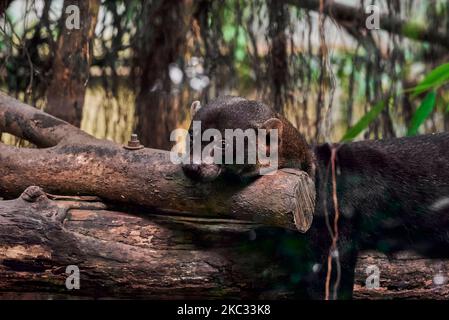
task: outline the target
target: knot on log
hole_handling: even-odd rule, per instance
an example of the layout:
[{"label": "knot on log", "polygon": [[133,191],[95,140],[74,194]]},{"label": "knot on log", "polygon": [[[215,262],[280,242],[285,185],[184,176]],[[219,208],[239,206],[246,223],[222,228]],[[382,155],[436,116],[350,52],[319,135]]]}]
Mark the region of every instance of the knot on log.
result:
[{"label": "knot on log", "polygon": [[38,201],[40,197],[43,197],[47,199],[46,193],[39,187],[37,186],[30,186],[21,194],[21,198],[25,201],[27,202],[34,203]]},{"label": "knot on log", "polygon": [[65,206],[49,199],[48,195],[44,191],[41,187],[37,186],[31,186],[26,188],[24,192],[20,195],[20,199],[24,201],[25,205],[29,210],[35,214],[39,215],[49,220],[49,221],[61,223],[67,215],[68,208]]}]

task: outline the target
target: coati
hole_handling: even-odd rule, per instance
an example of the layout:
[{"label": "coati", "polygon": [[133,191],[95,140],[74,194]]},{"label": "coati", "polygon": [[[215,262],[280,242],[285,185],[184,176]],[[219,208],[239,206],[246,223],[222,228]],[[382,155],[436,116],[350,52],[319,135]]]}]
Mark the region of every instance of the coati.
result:
[{"label": "coati", "polygon": [[[300,255],[308,269],[297,286],[303,286],[304,298],[322,299],[325,293],[326,265],[331,244],[331,238],[325,218],[333,219],[332,183],[329,170],[333,150],[335,150],[336,189],[340,216],[338,221],[339,231],[338,250],[332,254],[338,258],[338,268],[334,267],[331,275],[334,297],[341,299],[351,298],[354,284],[354,272],[358,251],[366,249],[375,249],[389,254],[399,250],[408,249],[433,258],[449,257],[449,133],[443,133],[393,139],[336,144],[324,144],[310,147],[304,137],[283,117],[264,104],[238,97],[223,96],[202,107],[197,102],[192,107],[192,120],[201,121],[202,131],[212,127],[221,131],[227,128],[274,128],[279,130],[279,167],[293,167],[306,171],[315,181],[317,199],[312,227],[304,234],[297,234],[303,243]],[[212,180],[220,177],[235,179],[257,177],[259,164],[224,165],[200,163],[183,165],[185,175],[197,180]]]}]

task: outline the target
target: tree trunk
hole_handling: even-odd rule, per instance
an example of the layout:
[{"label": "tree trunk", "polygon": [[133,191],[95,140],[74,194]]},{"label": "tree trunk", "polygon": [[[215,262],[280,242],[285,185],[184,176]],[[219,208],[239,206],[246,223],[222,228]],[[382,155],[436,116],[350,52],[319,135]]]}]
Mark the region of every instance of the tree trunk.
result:
[{"label": "tree trunk", "polygon": [[143,144],[148,147],[169,150],[171,143],[169,139],[171,131],[176,128],[180,111],[172,93],[172,85],[169,75],[169,64],[176,63],[185,44],[189,23],[193,9],[193,3],[188,1],[167,0],[154,2],[144,1],[142,18],[144,22],[143,31],[135,33],[144,35],[143,39],[138,39],[137,56],[134,67],[137,71],[139,78],[139,92],[136,99],[136,132],[141,138]]},{"label": "tree trunk", "polygon": [[286,30],[289,18],[287,5],[277,0],[271,0],[267,2],[269,17],[269,25],[268,29],[271,42],[269,52],[269,79],[271,79],[270,93],[275,111],[281,113],[284,111],[286,100],[286,94],[288,82],[289,71],[288,64],[287,39]]},{"label": "tree trunk", "polygon": [[[284,299],[301,298],[302,291],[294,280],[294,265],[300,265],[293,255],[280,255],[288,242],[280,235],[233,220],[220,220],[175,216],[150,215],[146,212],[136,215],[104,210],[106,206],[91,199],[61,197],[51,200],[39,187],[29,187],[19,199],[0,202],[0,298],[54,299],[59,298],[127,298],[182,299],[243,298],[254,299]],[[437,262],[403,254],[390,260],[376,253],[361,254],[356,272],[355,298],[431,298],[440,299],[448,297],[449,287],[446,280],[440,285],[433,284],[434,276],[439,275],[448,278],[449,261]],[[374,264],[380,268],[380,288],[375,290],[365,289],[366,267]],[[66,272],[68,266],[77,266],[80,272],[80,288],[69,290],[66,286],[66,280],[71,274]]]},{"label": "tree trunk", "polygon": [[[77,127],[81,126],[82,115],[86,85],[89,77],[89,68],[92,60],[93,48],[93,39],[99,8],[102,0],[65,0],[60,24],[61,30],[58,41],[53,68],[52,79],[47,91],[47,102],[46,111],[56,117],[68,122]],[[78,30],[75,22],[77,11],[70,11],[66,12],[67,7],[72,5],[79,8],[79,28]]]},{"label": "tree trunk", "polygon": [[184,176],[180,165],[170,162],[170,152],[152,149],[129,150],[110,141],[99,140],[64,122],[47,114],[0,93],[0,130],[25,139],[43,148],[39,149],[10,147],[0,143],[0,195],[10,198],[19,194],[29,185],[37,185],[52,193],[75,195],[79,194],[99,196],[109,201],[126,203],[176,212],[188,213],[199,216],[231,217],[242,220],[300,230],[304,232],[311,226],[315,197],[315,185],[305,172],[290,169],[280,170],[274,174],[263,176],[247,185],[229,183],[225,181],[210,183],[197,183]]}]

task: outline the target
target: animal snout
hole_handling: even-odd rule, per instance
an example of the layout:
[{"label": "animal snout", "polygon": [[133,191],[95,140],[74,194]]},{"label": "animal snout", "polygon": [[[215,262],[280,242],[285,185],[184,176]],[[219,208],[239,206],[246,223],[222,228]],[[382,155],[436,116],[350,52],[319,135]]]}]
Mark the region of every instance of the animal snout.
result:
[{"label": "animal snout", "polygon": [[203,181],[205,182],[214,180],[220,175],[221,171],[221,166],[214,164],[210,164],[203,163],[199,164],[184,164],[182,167],[185,175],[189,178],[196,181]]}]

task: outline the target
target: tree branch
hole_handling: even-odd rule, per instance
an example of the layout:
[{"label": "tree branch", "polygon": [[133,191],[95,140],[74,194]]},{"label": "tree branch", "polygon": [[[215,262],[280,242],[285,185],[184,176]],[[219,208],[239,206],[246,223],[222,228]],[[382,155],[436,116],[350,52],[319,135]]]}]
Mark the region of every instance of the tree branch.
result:
[{"label": "tree branch", "polygon": [[[380,17],[380,28],[390,33],[395,34],[414,40],[427,42],[441,46],[445,48],[449,48],[449,35],[439,33],[434,30],[429,30],[422,26],[411,22],[407,22],[397,18],[382,14]],[[365,13],[364,8],[356,8],[348,5],[337,3],[333,1],[324,1],[323,13],[334,19],[338,23],[346,26],[349,25],[359,29],[366,29],[366,20],[369,15]],[[282,0],[287,3],[307,10],[310,10],[319,12],[320,6],[320,0]]]}]

